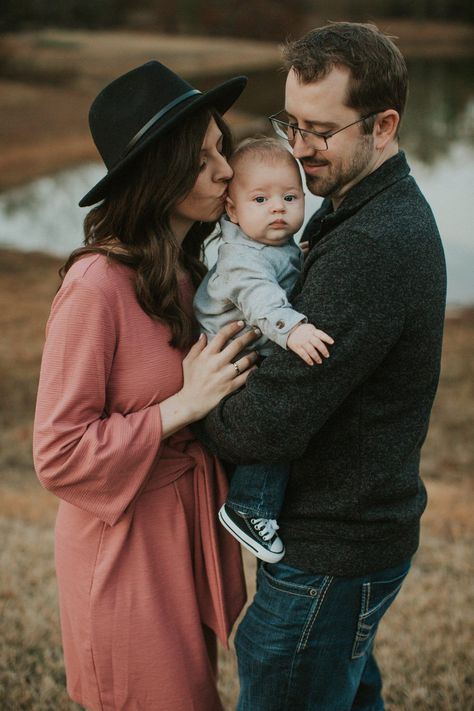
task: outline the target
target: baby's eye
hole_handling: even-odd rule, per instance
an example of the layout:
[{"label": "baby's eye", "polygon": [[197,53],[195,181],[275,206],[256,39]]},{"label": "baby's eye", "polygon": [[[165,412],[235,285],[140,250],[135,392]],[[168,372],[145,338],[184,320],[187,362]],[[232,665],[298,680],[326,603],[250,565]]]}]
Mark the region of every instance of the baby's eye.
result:
[{"label": "baby's eye", "polygon": [[284,198],[285,201],[291,202],[297,199],[297,196],[295,195],[289,194],[291,195],[285,195]]},{"label": "baby's eye", "polygon": [[266,198],[263,196],[258,196],[253,199],[258,203],[262,203],[265,202]]}]

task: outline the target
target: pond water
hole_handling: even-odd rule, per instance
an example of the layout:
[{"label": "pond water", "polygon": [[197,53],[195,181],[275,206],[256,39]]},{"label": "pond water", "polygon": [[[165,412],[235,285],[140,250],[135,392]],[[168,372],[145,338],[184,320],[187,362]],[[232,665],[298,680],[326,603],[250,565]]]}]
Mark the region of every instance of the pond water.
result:
[{"label": "pond water", "polygon": [[[444,242],[448,267],[448,301],[450,305],[474,304],[474,242],[472,238],[472,208],[474,177],[474,94],[470,80],[474,66],[474,59],[409,61],[410,83],[410,99],[402,130],[401,147],[406,151],[414,176],[432,207]],[[0,244],[27,250],[39,250],[63,256],[82,243],[82,221],[86,212],[77,207],[77,202],[105,173],[99,164],[90,164],[37,180],[21,188],[0,194]],[[282,108],[284,77],[280,73],[267,71],[249,74],[249,87],[238,104],[242,110],[265,116]],[[320,199],[308,194],[306,210],[308,217],[319,206]],[[194,83],[204,89],[217,81],[214,77],[211,81],[197,79]]]}]

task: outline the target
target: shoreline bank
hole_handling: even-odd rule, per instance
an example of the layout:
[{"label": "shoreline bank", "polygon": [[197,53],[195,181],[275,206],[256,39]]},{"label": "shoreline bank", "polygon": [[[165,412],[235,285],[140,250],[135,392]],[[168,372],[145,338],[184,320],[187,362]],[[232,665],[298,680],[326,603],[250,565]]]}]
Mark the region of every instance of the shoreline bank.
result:
[{"label": "shoreline bank", "polygon": [[[26,272],[30,269],[34,272],[36,264],[41,270],[46,269],[51,273],[57,271],[66,262],[67,255],[63,257],[56,256],[44,251],[36,250],[20,249],[16,247],[2,245],[0,242],[0,277],[19,272]],[[445,317],[446,321],[455,322],[474,322],[474,303],[459,304],[457,303],[448,304],[446,306]],[[51,301],[53,297],[56,289],[59,285],[59,276],[57,283],[51,293]],[[0,299],[0,308],[3,303]]]},{"label": "shoreline bank", "polygon": [[[87,162],[98,160],[98,155],[90,137],[87,120],[89,106],[100,88],[112,78],[155,56],[191,81],[203,76],[225,78],[238,74],[261,70],[277,70],[280,65],[280,51],[277,43],[231,38],[153,34],[149,32],[99,32],[69,31],[56,29],[3,35],[0,47],[0,93],[2,97],[2,121],[0,125],[0,192],[22,185],[36,178]],[[464,24],[404,21],[385,18],[374,21],[386,32],[398,38],[397,42],[407,57],[458,56],[473,55],[474,35],[472,26]],[[227,118],[237,138],[261,131],[265,119],[237,110],[228,111]],[[320,17],[308,18],[307,29],[325,23]]]}]

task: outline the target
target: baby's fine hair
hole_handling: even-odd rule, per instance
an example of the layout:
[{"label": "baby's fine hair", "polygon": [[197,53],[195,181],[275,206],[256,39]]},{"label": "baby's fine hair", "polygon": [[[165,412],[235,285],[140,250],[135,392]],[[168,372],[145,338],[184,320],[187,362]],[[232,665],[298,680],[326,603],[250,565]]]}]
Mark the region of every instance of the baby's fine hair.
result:
[{"label": "baby's fine hair", "polygon": [[294,157],[286,147],[278,140],[278,139],[262,136],[264,137],[248,138],[239,143],[229,159],[229,163],[234,170],[244,159],[256,159],[263,162],[268,161],[276,162],[283,161],[295,167],[299,173],[298,163]]}]

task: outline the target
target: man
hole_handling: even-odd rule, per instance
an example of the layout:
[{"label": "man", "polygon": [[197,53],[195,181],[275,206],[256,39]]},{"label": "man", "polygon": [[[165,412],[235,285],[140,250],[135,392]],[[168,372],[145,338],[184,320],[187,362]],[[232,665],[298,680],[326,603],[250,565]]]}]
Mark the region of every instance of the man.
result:
[{"label": "man", "polygon": [[398,132],[407,94],[406,64],[396,46],[374,26],[339,22],[310,32],[285,48],[287,76],[285,110],[271,119],[274,127],[288,139],[305,172],[309,191],[327,198],[307,226],[302,239],[310,241],[310,251],[292,299],[293,306],[336,340],[323,364],[310,367],[289,351],[280,350],[266,359],[248,380],[246,388],[222,402],[204,421],[206,443],[229,462],[291,461],[291,474],[281,518],[281,536],[288,552],[280,563],[260,565],[257,594],[235,637],[241,684],[239,711],[381,711],[381,677],[372,652],[378,624],[400,589],[419,541],[419,520],[426,503],[426,492],[419,477],[419,458],[438,381],[445,300],[445,267],[442,247],[432,213],[411,175],[404,154],[398,150]]}]

